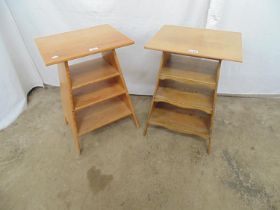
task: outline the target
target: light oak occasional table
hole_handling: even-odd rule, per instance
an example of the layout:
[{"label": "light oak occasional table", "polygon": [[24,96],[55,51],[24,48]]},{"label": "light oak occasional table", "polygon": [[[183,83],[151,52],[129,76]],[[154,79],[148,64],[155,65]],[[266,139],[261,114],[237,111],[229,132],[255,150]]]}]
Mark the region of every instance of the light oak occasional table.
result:
[{"label": "light oak occasional table", "polygon": [[213,125],[218,84],[222,60],[226,60],[238,62],[242,62],[242,46],[241,33],[204,29],[200,29],[169,25],[164,25],[156,35],[144,46],[147,49],[162,51],[162,57],[158,77],[154,94],[144,133],[145,136],[149,125],[160,126],[175,131],[187,134],[195,135],[207,140],[208,142],[207,152],[210,153],[211,145],[211,136],[213,129]]},{"label": "light oak occasional table", "polygon": [[[93,27],[39,38],[35,39],[44,62],[48,66],[54,64],[58,64],[62,105],[64,113],[65,122],[70,125],[78,153],[80,154],[80,136],[108,124],[125,117],[131,116],[136,126],[139,127],[139,125],[122,73],[115,49],[117,48],[134,44],[132,40],[109,25],[102,25]],[[68,61],[80,58],[97,53],[103,53],[99,58],[70,65]]]}]

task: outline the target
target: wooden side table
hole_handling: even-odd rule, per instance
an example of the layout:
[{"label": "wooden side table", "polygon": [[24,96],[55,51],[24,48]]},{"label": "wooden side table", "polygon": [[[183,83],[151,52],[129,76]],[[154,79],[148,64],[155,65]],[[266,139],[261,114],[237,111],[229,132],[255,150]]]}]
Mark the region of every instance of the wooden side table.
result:
[{"label": "wooden side table", "polygon": [[195,135],[203,138],[208,141],[208,153],[210,153],[211,143],[211,136],[213,129],[213,125],[218,84],[222,60],[226,60],[242,62],[242,42],[240,33],[203,29],[199,29],[169,25],[165,25],[160,30],[145,46],[146,49],[162,51],[162,57],[156,86],[144,133],[145,136],[149,125],[159,126],[182,133]]},{"label": "wooden side table", "polygon": [[[78,153],[80,154],[80,136],[108,124],[125,117],[131,116],[136,126],[139,127],[139,125],[122,73],[115,49],[121,47],[134,44],[133,41],[109,25],[102,25],[94,27],[38,38],[36,40],[37,46],[46,65],[58,64],[60,84],[61,97],[65,120],[66,123],[70,125]],[[69,61],[97,53],[102,53],[102,57],[71,65],[70,66]]]}]

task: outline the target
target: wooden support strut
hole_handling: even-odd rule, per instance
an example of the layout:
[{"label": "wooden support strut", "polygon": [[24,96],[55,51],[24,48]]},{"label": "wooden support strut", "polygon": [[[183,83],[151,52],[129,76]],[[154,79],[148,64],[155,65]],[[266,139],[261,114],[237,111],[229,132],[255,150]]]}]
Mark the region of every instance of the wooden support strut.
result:
[{"label": "wooden support strut", "polygon": [[130,96],[129,96],[127,87],[123,76],[122,72],[117,56],[115,49],[114,50],[102,53],[102,55],[104,59],[105,60],[112,65],[117,69],[120,75],[119,76],[121,80],[122,85],[125,90],[125,99],[126,103],[129,108],[131,112],[131,115],[136,127],[140,127],[139,122],[136,116],[134,108],[131,101]]},{"label": "wooden support strut", "polygon": [[209,132],[209,140],[207,149],[207,153],[210,154],[211,150],[211,140],[213,131],[213,127],[215,114],[216,101],[217,95],[218,84],[220,75],[220,72],[222,61],[223,60],[219,60],[218,67],[217,65],[216,78],[216,85],[213,96],[213,109],[210,121]]},{"label": "wooden support strut", "polygon": [[159,79],[162,68],[164,67],[169,60],[171,56],[171,54],[166,52],[162,52],[162,54],[160,66],[158,72],[156,84],[153,96],[151,103],[150,109],[148,115],[148,119],[147,117],[146,123],[143,134],[145,136],[147,134],[147,130],[149,125],[149,121],[151,116],[151,114],[154,108],[155,104],[154,105],[155,101],[155,96],[159,86],[160,79]]},{"label": "wooden support strut", "polygon": [[71,128],[74,139],[74,143],[75,143],[78,154],[80,154],[80,140],[79,138],[77,126],[76,119],[74,111],[73,97],[72,92],[72,85],[69,68],[68,63],[69,62],[58,63],[58,69],[60,81],[60,88],[62,104],[64,113],[64,117],[65,121],[68,125],[69,122]]}]

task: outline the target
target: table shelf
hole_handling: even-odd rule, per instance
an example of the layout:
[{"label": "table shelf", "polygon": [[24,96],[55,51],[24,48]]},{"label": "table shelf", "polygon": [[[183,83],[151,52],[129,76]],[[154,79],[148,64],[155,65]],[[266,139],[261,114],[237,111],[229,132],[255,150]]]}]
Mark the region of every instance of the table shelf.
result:
[{"label": "table shelf", "polygon": [[217,67],[217,62],[207,62],[204,60],[203,62],[196,59],[185,58],[185,59],[178,62],[172,60],[172,59],[164,66],[163,67],[159,77],[162,80],[173,80],[184,84],[199,85],[206,87],[213,90],[216,88],[216,76],[215,72]]},{"label": "table shelf", "polygon": [[159,87],[156,93],[154,101],[159,102],[163,102],[168,103],[174,105],[178,107],[190,109],[195,109],[203,111],[209,114],[211,114],[213,110],[213,104],[212,100],[213,100],[211,96],[204,95],[199,93],[193,93],[181,91],[175,89],[163,87]]},{"label": "table shelf", "polygon": [[132,113],[127,105],[120,96],[116,98],[112,99],[97,104],[77,112],[76,114],[78,133],[80,135],[82,135],[86,133],[96,129],[113,122],[132,114]]},{"label": "table shelf", "polygon": [[101,102],[121,95],[125,93],[125,89],[118,82],[114,81],[101,81],[103,82],[96,83],[73,91],[74,103],[74,107],[75,111],[77,111],[83,109],[87,107]]},{"label": "table shelf", "polygon": [[191,115],[184,113],[177,112],[177,111],[173,109],[159,108],[155,108],[152,113],[150,119],[148,123],[152,125],[159,126],[166,128],[170,130],[182,133],[196,135],[208,140],[209,136],[209,128],[208,124],[207,119],[193,115]]},{"label": "table shelf", "polygon": [[[162,56],[155,94],[154,96],[144,132],[146,135],[149,124],[164,127],[178,132],[196,135],[204,138],[208,141],[207,152],[210,153],[214,118],[218,84],[222,60],[228,60],[242,62],[242,46],[241,33],[216,30],[191,28],[187,27],[170,25],[164,25],[145,45],[146,49],[162,51]],[[174,106],[186,111],[180,112],[174,110]],[[163,109],[159,104],[168,105]],[[201,113],[205,114],[205,118],[201,118]],[[191,109],[192,111],[188,114]]]},{"label": "table shelf", "polygon": [[[80,142],[80,136],[94,130],[120,119],[126,117],[130,116],[138,128],[139,124],[130,98],[128,92],[116,52],[116,49],[133,44],[135,42],[112,27],[106,24],[78,30],[37,38],[36,42],[43,59],[46,65],[58,64],[58,68],[62,106],[64,114],[65,123],[71,128],[74,142],[79,155],[81,151]],[[76,64],[70,65],[70,61],[99,53],[100,58],[92,59],[86,58],[84,62],[75,61]]]},{"label": "table shelf", "polygon": [[74,90],[88,85],[115,77],[120,75],[118,71],[115,67],[108,63],[102,58],[97,58],[99,59],[94,59],[69,66],[72,82],[72,89]]}]

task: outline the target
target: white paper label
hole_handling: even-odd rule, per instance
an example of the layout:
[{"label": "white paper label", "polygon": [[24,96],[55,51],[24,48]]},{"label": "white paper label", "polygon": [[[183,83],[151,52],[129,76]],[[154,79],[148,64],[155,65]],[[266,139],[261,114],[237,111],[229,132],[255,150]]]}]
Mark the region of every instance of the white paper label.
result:
[{"label": "white paper label", "polygon": [[90,53],[92,51],[98,50],[98,47],[92,47],[94,48],[89,48]]},{"label": "white paper label", "polygon": [[55,55],[50,58],[55,59],[56,59],[60,56],[57,55]]},{"label": "white paper label", "polygon": [[189,49],[188,52],[195,54],[198,54],[198,50],[193,49]]}]

